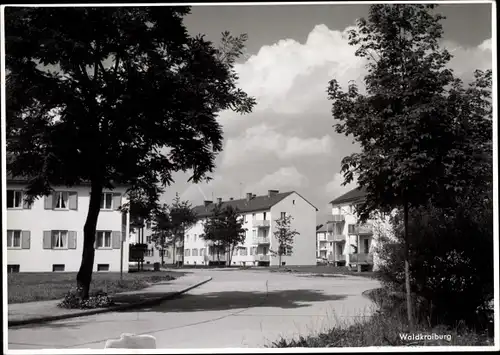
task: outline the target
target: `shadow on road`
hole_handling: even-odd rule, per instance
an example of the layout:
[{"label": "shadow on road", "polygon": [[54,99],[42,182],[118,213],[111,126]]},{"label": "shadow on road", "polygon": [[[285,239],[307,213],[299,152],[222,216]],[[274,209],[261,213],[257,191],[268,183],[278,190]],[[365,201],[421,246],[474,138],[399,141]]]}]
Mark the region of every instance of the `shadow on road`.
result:
[{"label": "shadow on road", "polygon": [[298,289],[296,290],[287,290],[266,292],[234,291],[230,291],[207,293],[198,295],[186,294],[175,299],[164,302],[156,306],[151,306],[121,311],[124,312],[136,312],[140,311],[155,312],[189,312],[229,310],[241,308],[256,307],[272,307],[286,309],[305,307],[308,302],[336,301],[345,299],[347,295],[329,295],[317,290]]}]

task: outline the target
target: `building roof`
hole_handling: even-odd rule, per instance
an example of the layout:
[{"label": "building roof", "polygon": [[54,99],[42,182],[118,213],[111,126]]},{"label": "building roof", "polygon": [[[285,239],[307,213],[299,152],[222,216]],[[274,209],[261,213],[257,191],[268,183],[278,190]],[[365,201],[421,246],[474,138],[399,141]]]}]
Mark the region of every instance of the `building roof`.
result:
[{"label": "building roof", "polygon": [[[288,191],[290,192],[275,193],[270,196],[268,195],[255,196],[248,201],[246,198],[235,200],[222,201],[222,209],[230,206],[236,209],[240,212],[245,212],[245,213],[257,211],[268,210],[286,197],[297,192],[293,191]],[[206,206],[205,205],[201,205],[193,207],[193,210],[198,217],[201,218],[210,216],[217,203],[212,202]],[[302,198],[317,210],[317,208],[299,194],[297,193]]]},{"label": "building roof", "polygon": [[333,225],[334,222],[332,221],[327,221],[323,223],[322,223],[318,229],[317,228],[316,233],[320,233],[330,231],[334,228],[331,225],[327,231],[327,226],[328,224]]},{"label": "building roof", "polygon": [[366,189],[363,187],[358,187],[350,191],[331,201],[330,204],[334,205],[352,202],[356,202],[362,200],[363,200],[367,193],[366,194]]}]

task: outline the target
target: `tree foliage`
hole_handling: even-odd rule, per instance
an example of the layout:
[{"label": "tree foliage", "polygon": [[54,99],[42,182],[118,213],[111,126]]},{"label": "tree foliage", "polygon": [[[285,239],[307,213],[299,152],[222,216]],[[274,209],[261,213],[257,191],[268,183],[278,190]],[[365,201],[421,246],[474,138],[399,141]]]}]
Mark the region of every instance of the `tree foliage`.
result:
[{"label": "tree foliage", "polygon": [[274,236],[278,242],[277,249],[275,250],[270,250],[272,254],[277,255],[279,259],[279,267],[282,263],[281,261],[283,255],[290,255],[293,251],[293,245],[295,236],[301,234],[295,230],[291,230],[291,223],[294,218],[290,215],[286,215],[275,220]]},{"label": "tree foliage", "polygon": [[368,73],[364,78],[365,92],[361,92],[356,83],[351,82],[345,92],[335,78],[329,82],[328,97],[332,102],[332,113],[337,122],[334,126],[336,132],[352,136],[362,149],[361,153],[352,154],[341,161],[346,185],[356,175],[360,186],[366,189],[368,195],[357,211],[360,219],[365,221],[374,210],[388,211],[398,207],[403,207],[405,242],[405,259],[408,318],[411,327],[410,279],[408,223],[409,209],[424,206],[431,200],[436,204],[449,206],[459,201],[459,195],[471,190],[472,184],[490,176],[487,162],[491,156],[491,71],[475,71],[475,81],[466,88],[447,66],[451,56],[449,52],[439,46],[443,31],[441,23],[442,16],[433,12],[435,5],[395,5],[377,4],[370,7],[369,18],[358,20],[358,28],[349,32],[349,43],[357,47],[356,56],[366,58]]},{"label": "tree foliage", "polygon": [[208,179],[215,166],[215,156],[222,150],[223,132],[216,118],[220,112],[229,109],[243,114],[251,111],[256,101],[236,86],[238,77],[234,69],[235,60],[242,52],[246,36],[233,37],[223,33],[222,47],[217,48],[202,35],[190,36],[183,23],[183,17],[191,11],[188,7],[160,7],[84,7],[34,8],[14,7],[6,8],[5,15],[7,86],[7,150],[14,156],[8,167],[12,175],[29,177],[27,192],[31,199],[49,193],[54,185],[73,186],[88,180],[92,187],[88,217],[84,229],[84,248],[81,268],[76,279],[86,298],[90,284],[94,255],[93,245],[102,190],[124,184],[154,204],[165,187],[173,182],[173,172],[191,172],[190,181],[197,182]]},{"label": "tree foliage", "polygon": [[[466,89],[446,65],[452,57],[447,50],[438,47],[442,34],[441,16],[432,14],[433,5],[371,5],[369,20],[361,19],[358,24],[358,29],[350,32],[350,44],[358,47],[356,55],[367,59],[368,73],[364,79],[366,92],[362,94],[356,83],[351,83],[345,92],[335,79],[331,80],[328,89],[328,98],[333,101],[332,114],[338,122],[334,125],[336,132],[351,136],[362,146],[362,152],[345,157],[342,162],[342,170],[347,184],[357,175],[359,185],[366,188],[368,197],[360,209],[360,217],[365,218],[375,209],[391,210],[407,201],[415,206],[423,204],[436,195],[465,188],[460,182],[477,175],[477,162],[485,158],[484,152],[492,148],[474,146],[470,139],[464,140],[465,126],[474,127],[475,135],[491,138],[491,72],[475,71],[476,80]],[[472,150],[476,154],[468,154],[472,160],[464,159],[463,150]]]},{"label": "tree foliage", "polygon": [[200,237],[206,241],[209,241],[213,249],[217,254],[218,259],[220,260],[220,252],[227,253],[229,266],[231,263],[232,256],[236,247],[239,245],[244,243],[246,236],[246,229],[242,227],[244,223],[242,215],[239,213],[238,209],[231,206],[222,207],[222,202],[214,206],[212,213],[207,219],[204,224],[204,232]]}]

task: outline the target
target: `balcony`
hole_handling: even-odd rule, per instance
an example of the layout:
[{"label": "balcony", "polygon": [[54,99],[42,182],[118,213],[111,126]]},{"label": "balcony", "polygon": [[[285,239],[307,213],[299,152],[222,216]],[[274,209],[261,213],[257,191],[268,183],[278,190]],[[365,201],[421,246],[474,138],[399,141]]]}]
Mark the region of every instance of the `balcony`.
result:
[{"label": "balcony", "polygon": [[265,262],[269,262],[270,260],[270,256],[268,255],[254,255],[254,260],[256,261]]},{"label": "balcony", "polygon": [[269,228],[270,226],[270,221],[268,220],[260,220],[256,219],[252,221],[252,223],[253,227],[258,228]]},{"label": "balcony", "polygon": [[349,262],[352,264],[373,264],[373,254],[369,253],[362,253],[358,254],[350,254],[349,257]]},{"label": "balcony", "polygon": [[328,256],[328,260],[331,261],[344,261],[346,260],[346,256],[344,255],[335,255],[331,254]]},{"label": "balcony", "polygon": [[270,238],[268,237],[257,237],[253,238],[253,244],[255,245],[266,244],[270,244]]},{"label": "balcony", "polygon": [[355,235],[369,235],[373,234],[373,225],[370,223],[364,223],[366,224],[356,225],[349,225],[348,228],[348,234]]},{"label": "balcony", "polygon": [[330,222],[344,222],[345,220],[345,216],[341,214],[333,214],[329,219]]},{"label": "balcony", "polygon": [[340,234],[328,233],[327,238],[328,241],[331,242],[345,242],[346,237],[345,236],[345,235]]},{"label": "balcony", "polygon": [[366,223],[358,226],[356,226],[357,234],[364,235],[369,234],[373,234],[373,225],[370,223]]}]

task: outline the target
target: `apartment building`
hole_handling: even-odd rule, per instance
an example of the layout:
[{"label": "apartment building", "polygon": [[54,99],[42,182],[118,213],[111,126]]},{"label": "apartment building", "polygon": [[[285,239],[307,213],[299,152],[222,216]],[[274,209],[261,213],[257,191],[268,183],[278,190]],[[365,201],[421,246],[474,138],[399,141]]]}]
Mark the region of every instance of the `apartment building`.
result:
[{"label": "apartment building", "polygon": [[[317,240],[317,258],[325,262],[329,262],[334,264],[337,266],[344,266],[345,264],[344,247],[345,249],[345,239],[337,237],[335,240],[333,236],[337,236],[342,235],[340,231],[336,233],[335,230],[341,227],[337,225],[329,218],[318,228],[316,232]],[[334,261],[334,255],[337,256]]]},{"label": "apartment building", "polygon": [[274,236],[275,220],[285,215],[290,215],[294,218],[291,223],[291,228],[297,230],[300,234],[295,237],[292,253],[282,256],[282,265],[315,265],[316,261],[315,255],[316,243],[315,233],[316,227],[316,208],[298,193],[294,191],[281,193],[277,190],[268,190],[267,194],[259,196],[248,192],[245,199],[231,199],[224,201],[220,198],[216,201],[205,201],[203,205],[193,207],[199,219],[196,224],[186,232],[184,243],[184,264],[191,265],[228,264],[229,260],[228,255],[218,255],[211,244],[202,239],[201,236],[204,232],[204,223],[211,214],[217,202],[222,203],[222,207],[231,206],[238,209],[242,215],[244,222],[243,226],[246,230],[246,240],[236,248],[231,259],[231,265],[261,266],[278,265],[279,259],[270,251],[277,250],[278,242]]},{"label": "apartment building", "polygon": [[163,264],[172,264],[178,261],[182,262],[183,256],[182,243],[177,243],[176,255],[174,260],[174,249],[172,245],[163,250],[159,250],[156,246],[152,239],[152,222],[146,222],[143,227],[131,227],[130,239],[129,240],[131,244],[142,243],[147,245],[147,249],[144,258],[144,264],[153,264],[157,262],[162,263],[162,252],[163,254]]},{"label": "apartment building", "polygon": [[[330,202],[332,206],[332,215],[329,220],[325,225],[324,239],[320,240],[318,252],[325,254],[329,262],[338,265],[345,265],[359,271],[374,268],[374,257],[373,253],[374,241],[374,235],[373,220],[370,220],[363,224],[359,224],[355,211],[357,205],[363,201],[366,194],[366,190],[356,188],[337,198]],[[331,242],[331,248],[323,248],[323,245],[327,245]]]},{"label": "apartment building", "polygon": [[[83,248],[83,229],[87,216],[90,197],[90,185],[84,184],[73,187],[53,186],[53,194],[36,199],[30,206],[24,200],[27,183],[26,179],[8,176],[6,193],[7,221],[6,231],[7,261],[8,272],[54,272],[58,271],[75,272],[79,270]],[[128,272],[128,254],[129,214],[116,210],[123,204],[127,202],[126,187],[118,186],[113,190],[105,190],[102,195],[101,208],[98,220],[95,246],[95,256],[94,271],[121,271]]]}]

